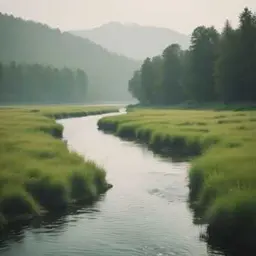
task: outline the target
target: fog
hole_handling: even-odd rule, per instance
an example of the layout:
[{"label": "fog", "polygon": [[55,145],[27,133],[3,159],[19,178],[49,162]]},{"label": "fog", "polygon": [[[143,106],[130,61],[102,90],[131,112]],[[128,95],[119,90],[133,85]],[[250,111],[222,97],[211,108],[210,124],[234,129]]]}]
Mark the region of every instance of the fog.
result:
[{"label": "fog", "polygon": [[64,30],[76,30],[96,27],[111,21],[128,22],[137,23],[141,25],[146,25],[170,28],[186,34],[190,34],[194,28],[202,24],[207,25],[215,25],[217,29],[222,28],[223,24],[226,19],[230,19],[233,25],[237,25],[237,17],[243,8],[246,6],[256,11],[256,0],[235,0],[231,1],[215,0],[157,0],[71,0],[36,0],[0,0],[0,11],[6,13],[13,14],[28,19],[36,20]]}]

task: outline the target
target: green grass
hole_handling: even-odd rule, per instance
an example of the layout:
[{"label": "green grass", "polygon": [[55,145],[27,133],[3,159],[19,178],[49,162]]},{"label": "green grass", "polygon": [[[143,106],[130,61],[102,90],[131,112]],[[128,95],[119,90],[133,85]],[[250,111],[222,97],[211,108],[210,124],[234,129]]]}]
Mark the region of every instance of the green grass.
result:
[{"label": "green grass", "polygon": [[255,245],[256,219],[256,111],[225,111],[203,110],[134,109],[127,115],[103,118],[98,123],[99,128],[108,131],[113,132],[118,136],[137,140],[147,144],[155,151],[174,157],[178,156],[189,157],[192,166],[189,173],[190,200],[194,210],[199,214],[203,222],[208,224],[208,232],[211,237],[217,236],[227,242]]},{"label": "green grass", "polygon": [[94,163],[84,159],[75,153],[69,152],[64,142],[60,140],[62,133],[63,127],[55,122],[54,118],[66,115],[64,117],[96,114],[116,111],[118,108],[110,107],[38,107],[6,108],[0,108],[0,215],[0,226],[11,221],[19,216],[28,215],[38,215],[45,210],[49,211],[58,210],[68,207],[72,203],[79,201],[90,201],[94,199],[101,193],[106,191],[108,187],[105,177],[105,171]]}]

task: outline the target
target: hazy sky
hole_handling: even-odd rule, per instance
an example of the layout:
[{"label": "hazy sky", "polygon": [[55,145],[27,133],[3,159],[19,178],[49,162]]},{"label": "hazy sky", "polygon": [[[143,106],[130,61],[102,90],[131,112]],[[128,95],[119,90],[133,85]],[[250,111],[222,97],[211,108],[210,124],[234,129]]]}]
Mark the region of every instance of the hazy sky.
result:
[{"label": "hazy sky", "polygon": [[107,22],[114,21],[137,23],[143,25],[149,25],[165,27],[189,34],[197,25],[215,25],[217,29],[220,29],[227,18],[230,19],[233,25],[237,25],[237,16],[246,5],[256,12],[256,0],[0,0],[0,12],[7,13],[12,13],[13,15],[42,22],[48,24],[53,27],[58,27],[62,30],[79,29],[95,27]]}]

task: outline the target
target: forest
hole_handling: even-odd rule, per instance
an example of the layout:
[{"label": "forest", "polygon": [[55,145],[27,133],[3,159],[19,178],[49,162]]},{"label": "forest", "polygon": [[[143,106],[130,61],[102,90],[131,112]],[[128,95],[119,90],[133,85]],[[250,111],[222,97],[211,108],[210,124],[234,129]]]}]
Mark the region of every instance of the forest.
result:
[{"label": "forest", "polygon": [[139,100],[142,105],[169,105],[187,102],[205,103],[222,102],[227,104],[232,103],[251,103],[256,102],[256,16],[246,7],[240,15],[238,28],[234,29],[227,20],[221,33],[220,33],[213,27],[198,26],[193,32],[191,38],[191,44],[188,50],[182,50],[178,44],[173,44],[166,48],[160,56],[145,59],[140,69],[134,72],[133,76],[129,82],[129,90],[135,98]]},{"label": "forest", "polygon": [[72,70],[67,68],[59,69],[48,66],[44,66],[37,64],[32,65],[24,64],[19,64],[12,62],[9,64],[0,64],[0,104],[15,104],[19,103],[28,104],[41,104],[74,103],[78,102],[82,103],[85,101],[88,82],[87,76],[82,69]]},{"label": "forest", "polygon": [[134,72],[141,64],[141,62],[132,60],[125,57],[109,52],[100,46],[87,39],[78,37],[66,32],[62,32],[58,29],[53,29],[46,25],[0,13],[0,32],[1,36],[0,51],[0,62],[6,64],[11,62],[31,64],[49,65],[59,69],[67,67],[73,69],[80,69],[85,71],[90,82],[87,92],[86,102],[95,101],[114,101],[131,100],[132,98],[127,89],[127,82]]}]

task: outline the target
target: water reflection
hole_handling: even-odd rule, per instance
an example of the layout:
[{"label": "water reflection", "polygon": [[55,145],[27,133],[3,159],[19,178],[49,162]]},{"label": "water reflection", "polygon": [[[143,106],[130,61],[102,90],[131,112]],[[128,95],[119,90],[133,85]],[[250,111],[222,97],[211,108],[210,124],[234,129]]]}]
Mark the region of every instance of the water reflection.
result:
[{"label": "water reflection", "polygon": [[37,236],[37,238],[40,238],[40,234],[46,234],[55,236],[59,236],[67,230],[69,226],[71,226],[81,219],[86,214],[89,219],[95,219],[100,210],[97,204],[105,199],[105,195],[101,195],[98,200],[89,204],[83,205],[75,205],[70,208],[66,211],[62,212],[49,213],[41,217],[37,217],[31,220],[22,221],[16,222],[7,226],[1,230],[0,235],[0,253],[7,250],[15,244],[22,243],[25,238],[28,231],[33,235]]},{"label": "water reflection", "polygon": [[155,154],[144,145],[122,140],[114,136],[104,134],[96,129],[99,116],[85,118],[77,118],[60,121],[64,126],[64,137],[67,141],[70,149],[95,161],[107,170],[107,178],[115,186],[109,192],[98,201],[86,207],[75,207],[62,214],[48,215],[43,218],[36,219],[29,223],[25,223],[24,226],[16,226],[0,235],[0,254],[4,256],[85,256],[165,256],[169,255],[176,256],[196,256],[217,255],[199,235],[204,231],[204,226],[200,227],[192,223],[193,214],[188,210],[187,198],[188,192],[187,171],[189,167],[188,163],[180,162],[175,163],[168,158]]},{"label": "water reflection", "polygon": [[[170,203],[179,201],[186,202],[188,210],[192,213],[192,220],[193,224],[197,226],[201,229],[198,239],[203,242],[207,244],[207,249],[208,255],[243,256],[245,252],[243,247],[242,251],[233,244],[229,245],[225,244],[222,244],[218,241],[211,239],[207,236],[207,226],[202,217],[202,212],[194,207],[194,201],[193,195],[189,194],[188,183],[188,178],[186,179],[187,187],[187,193],[184,193],[184,186],[183,188],[184,180],[180,181],[175,179],[175,175],[181,175],[172,171],[171,173],[165,173],[158,170],[153,172],[148,172],[154,175],[159,176],[169,176],[169,186],[162,188],[153,188],[148,190],[148,193],[168,201]],[[143,153],[143,155],[148,156],[150,151],[151,157],[157,157],[161,162],[170,163],[172,164],[172,169],[175,170],[175,163],[179,164],[189,160],[189,157],[184,157],[177,155],[172,151],[168,151],[164,152],[160,150],[157,150],[149,146],[143,141],[135,141],[130,138],[122,138],[122,141],[131,142],[138,148],[140,148]],[[251,252],[247,252],[247,255],[255,255],[255,252]],[[112,134],[109,132],[101,131],[102,133],[107,134]],[[187,162],[187,167],[189,170],[189,165]]]},{"label": "water reflection", "polygon": [[8,250],[8,247],[15,243],[21,243],[23,240],[25,235],[24,233],[25,229],[29,227],[28,223],[17,223],[14,225],[9,225],[8,228],[2,229],[0,233],[0,252],[4,250]]},{"label": "water reflection", "polygon": [[253,256],[255,255],[255,251],[249,249],[244,247],[233,241],[230,242],[232,243],[227,243],[227,241],[224,242],[220,239],[218,239],[218,234],[215,234],[214,237],[209,237],[208,234],[207,230],[207,226],[203,218],[202,219],[203,214],[202,210],[196,208],[195,205],[193,196],[189,195],[187,201],[188,207],[192,214],[193,219],[193,223],[194,225],[202,227],[202,229],[200,233],[200,240],[206,243],[207,244],[207,248],[209,255],[215,255],[236,256]]},{"label": "water reflection", "polygon": [[[141,152],[148,154],[149,151],[152,152],[152,156],[156,157],[160,157],[161,160],[164,161],[171,163],[175,163],[188,162],[190,159],[190,157],[178,155],[172,150],[171,152],[170,150],[164,151],[158,150],[150,146],[143,141],[139,140],[135,140],[131,138],[127,137],[122,137],[122,141],[127,142],[132,142],[134,146],[135,145],[143,151]],[[115,136],[116,135],[109,131],[98,130],[100,132],[107,135]]]}]

